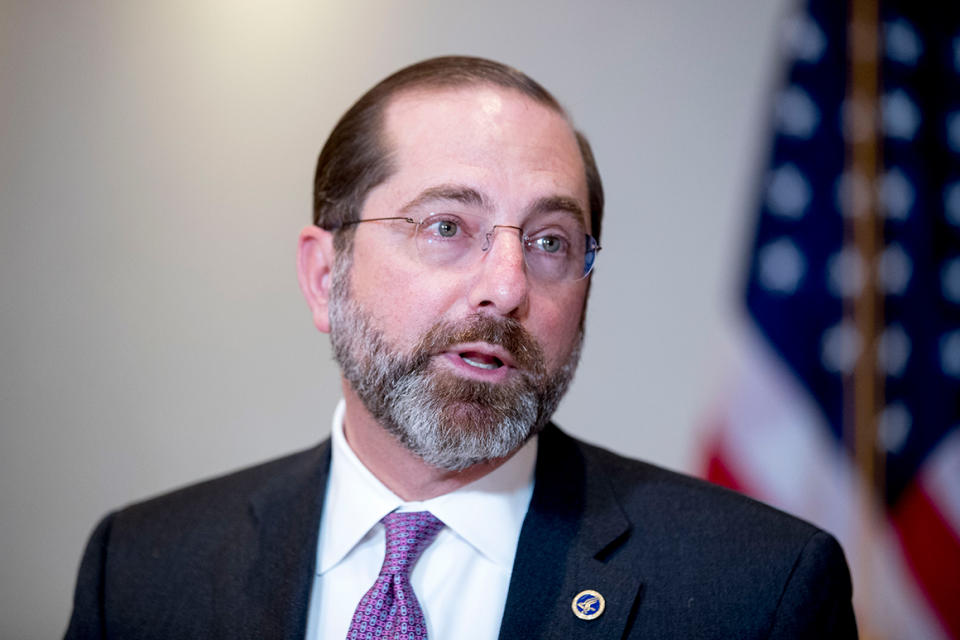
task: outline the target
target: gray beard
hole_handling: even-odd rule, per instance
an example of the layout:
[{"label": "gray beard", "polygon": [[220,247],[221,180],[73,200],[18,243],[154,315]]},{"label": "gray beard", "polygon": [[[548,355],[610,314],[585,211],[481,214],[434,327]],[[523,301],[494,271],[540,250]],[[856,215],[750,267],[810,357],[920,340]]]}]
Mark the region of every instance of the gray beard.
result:
[{"label": "gray beard", "polygon": [[[340,255],[334,269],[329,311],[333,352],[343,374],[370,414],[408,450],[433,467],[458,472],[477,464],[510,456],[547,424],[571,382],[578,363],[583,334],[582,326],[568,360],[556,372],[547,372],[542,348],[517,320],[476,314],[457,323],[441,322],[433,326],[408,355],[388,345],[383,334],[351,295],[349,280],[350,255]],[[449,345],[477,341],[503,345],[516,360],[516,374],[507,382],[491,383],[467,379],[432,366],[433,356]]]}]

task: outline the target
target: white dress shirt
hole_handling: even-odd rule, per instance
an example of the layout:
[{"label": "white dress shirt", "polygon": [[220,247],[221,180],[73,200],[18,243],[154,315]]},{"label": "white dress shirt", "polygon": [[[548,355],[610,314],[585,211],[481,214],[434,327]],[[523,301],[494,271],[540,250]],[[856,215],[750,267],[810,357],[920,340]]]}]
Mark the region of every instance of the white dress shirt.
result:
[{"label": "white dress shirt", "polygon": [[535,437],[503,465],[477,481],[448,494],[420,502],[405,502],[388,489],[361,463],[345,439],[343,431],[344,403],[342,399],[334,412],[332,431],[332,456],[317,546],[317,568],[311,595],[306,638],[312,640],[345,638],[356,606],[378,576],[385,553],[385,533],[379,519],[393,511],[430,511],[446,525],[423,553],[411,573],[411,583],[424,614],[428,635],[433,640],[460,638],[495,640],[498,636],[521,527],[532,496],[537,445]]}]

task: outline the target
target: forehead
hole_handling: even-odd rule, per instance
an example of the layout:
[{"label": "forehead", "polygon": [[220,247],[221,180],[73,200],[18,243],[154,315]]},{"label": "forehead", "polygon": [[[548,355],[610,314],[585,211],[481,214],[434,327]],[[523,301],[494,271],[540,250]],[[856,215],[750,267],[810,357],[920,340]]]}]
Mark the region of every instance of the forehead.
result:
[{"label": "forehead", "polygon": [[576,200],[584,211],[588,210],[585,171],[574,132],[564,115],[512,89],[481,85],[452,89],[407,91],[393,98],[386,109],[383,132],[395,172],[388,181],[376,189],[399,198],[410,197],[439,184],[462,184],[488,196],[496,207],[524,206],[527,200],[548,197],[564,197]]}]

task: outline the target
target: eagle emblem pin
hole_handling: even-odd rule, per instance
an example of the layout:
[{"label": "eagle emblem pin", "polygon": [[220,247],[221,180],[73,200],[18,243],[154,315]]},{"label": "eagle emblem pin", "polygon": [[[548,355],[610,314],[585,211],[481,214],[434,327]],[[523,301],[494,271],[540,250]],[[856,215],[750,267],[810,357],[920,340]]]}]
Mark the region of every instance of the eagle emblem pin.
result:
[{"label": "eagle emblem pin", "polygon": [[594,620],[602,614],[605,608],[605,601],[602,595],[597,591],[588,589],[582,591],[575,596],[572,602],[572,611],[577,618],[584,620]]}]

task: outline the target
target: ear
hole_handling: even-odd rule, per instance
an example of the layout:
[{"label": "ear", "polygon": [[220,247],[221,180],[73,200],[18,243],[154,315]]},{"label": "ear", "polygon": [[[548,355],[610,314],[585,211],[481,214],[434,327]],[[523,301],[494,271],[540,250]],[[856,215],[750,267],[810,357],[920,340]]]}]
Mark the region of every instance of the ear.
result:
[{"label": "ear", "polygon": [[328,311],[332,273],[335,257],[332,232],[320,228],[310,224],[302,230],[299,236],[297,258],[297,269],[300,288],[312,313],[315,326],[322,332],[328,333],[330,329]]}]

